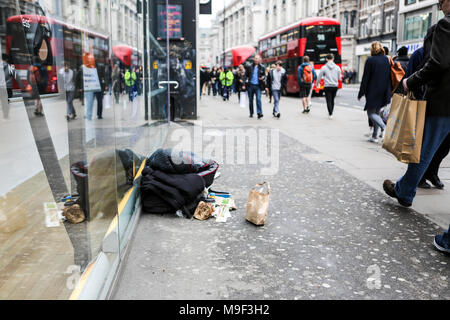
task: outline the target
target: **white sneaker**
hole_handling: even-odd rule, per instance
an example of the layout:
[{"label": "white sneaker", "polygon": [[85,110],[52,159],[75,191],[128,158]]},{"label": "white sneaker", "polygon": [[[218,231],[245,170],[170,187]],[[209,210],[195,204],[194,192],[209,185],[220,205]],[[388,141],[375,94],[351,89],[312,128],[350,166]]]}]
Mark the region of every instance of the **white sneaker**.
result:
[{"label": "white sneaker", "polygon": [[374,143],[378,143],[378,139],[371,137],[370,138],[368,141]]},{"label": "white sneaker", "polygon": [[373,134],[373,128],[370,128],[368,133],[367,133],[363,136],[367,137],[371,137]]},{"label": "white sneaker", "polygon": [[333,119],[333,116],[331,115],[329,115],[328,119],[331,120]]}]

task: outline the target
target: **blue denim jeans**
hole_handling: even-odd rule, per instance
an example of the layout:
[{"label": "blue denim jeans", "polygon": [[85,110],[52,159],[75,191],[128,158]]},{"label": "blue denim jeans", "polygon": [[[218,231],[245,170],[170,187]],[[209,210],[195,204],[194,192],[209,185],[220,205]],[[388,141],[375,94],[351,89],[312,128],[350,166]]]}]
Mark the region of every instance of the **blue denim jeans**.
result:
[{"label": "blue denim jeans", "polygon": [[274,99],[274,107],[273,111],[274,113],[278,113],[279,111],[280,93],[280,90],[272,90],[272,94]]},{"label": "blue denim jeans", "polygon": [[399,198],[408,203],[412,203],[416,194],[418,185],[425,173],[434,155],[442,143],[450,132],[450,117],[433,117],[431,116],[426,118],[422,146],[420,162],[419,164],[409,164],[407,171],[403,177],[399,180],[397,182],[395,186],[395,192]]},{"label": "blue denim jeans", "polygon": [[372,110],[367,110],[367,113],[370,120],[372,120],[373,126],[374,128],[372,138],[377,139],[378,131],[378,130],[380,127],[383,132],[386,128],[386,126],[383,120],[379,114]]},{"label": "blue denim jeans", "polygon": [[85,106],[86,107],[85,116],[87,119],[92,120],[93,107],[94,101],[94,93],[93,91],[84,92],[84,93],[86,101]]},{"label": "blue denim jeans", "polygon": [[249,102],[249,107],[250,115],[254,115],[254,108],[253,99],[256,94],[257,113],[259,116],[259,114],[263,114],[262,110],[261,99],[261,88],[257,85],[251,84],[248,88]]}]

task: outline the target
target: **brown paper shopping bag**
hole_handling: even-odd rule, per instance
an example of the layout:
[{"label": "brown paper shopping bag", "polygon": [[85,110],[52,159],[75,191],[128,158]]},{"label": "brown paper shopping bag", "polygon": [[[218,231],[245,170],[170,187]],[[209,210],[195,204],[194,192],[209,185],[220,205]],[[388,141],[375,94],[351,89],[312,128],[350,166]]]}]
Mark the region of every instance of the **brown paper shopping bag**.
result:
[{"label": "brown paper shopping bag", "polygon": [[[264,225],[267,217],[269,207],[270,187],[270,183],[265,182],[261,184],[257,184],[254,188],[251,189],[248,200],[246,208],[246,220],[256,225]],[[267,193],[263,192],[265,184],[267,187]]]},{"label": "brown paper shopping bag", "polygon": [[413,100],[411,95],[407,96],[396,94],[393,97],[391,109],[388,120],[385,137],[383,143],[383,148],[394,155],[400,162],[407,163],[419,163],[421,154],[422,143],[426,109],[426,101],[417,100]]}]

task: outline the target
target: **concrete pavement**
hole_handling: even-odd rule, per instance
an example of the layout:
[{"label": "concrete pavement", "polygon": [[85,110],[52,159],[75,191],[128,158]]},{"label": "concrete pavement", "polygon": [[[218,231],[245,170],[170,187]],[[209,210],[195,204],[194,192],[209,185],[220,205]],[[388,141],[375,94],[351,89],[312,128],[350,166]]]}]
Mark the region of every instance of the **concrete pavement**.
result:
[{"label": "concrete pavement", "polygon": [[[333,121],[328,120],[324,98],[312,98],[313,105],[311,113],[307,115],[301,114],[299,99],[294,97],[283,97],[280,106],[282,116],[279,120],[272,117],[272,110],[267,98],[263,96],[263,106],[265,117],[258,121],[248,118],[248,111],[240,108],[237,104],[237,97],[233,96],[226,108],[226,114],[218,113],[217,107],[212,107],[216,100],[210,98],[204,100],[199,119],[203,121],[205,126],[225,126],[246,125],[278,128],[281,132],[318,151],[319,155],[303,155],[312,160],[319,161],[332,160],[335,165],[378,190],[383,191],[382,184],[385,179],[397,180],[406,172],[406,165],[399,162],[379,145],[369,143],[364,135],[368,132],[367,117],[362,108],[364,101],[354,105],[344,105],[352,100],[356,101],[357,89],[353,88],[346,88],[338,93],[336,101],[336,108]],[[450,223],[450,156],[443,161],[440,172],[441,179],[448,187],[443,190],[419,190],[413,205],[413,209],[424,215],[445,229]]]},{"label": "concrete pavement", "polygon": [[[218,139],[213,143],[219,143],[227,129],[279,128],[279,172],[274,176],[262,175],[257,164],[245,165],[221,163],[221,175],[214,184],[214,189],[230,191],[239,208],[226,223],[218,223],[213,219],[202,221],[181,219],[174,216],[142,215],[130,247],[130,252],[115,290],[114,299],[394,299],[450,299],[448,256],[438,253],[432,246],[433,235],[444,231],[416,210],[401,208],[380,191],[379,181],[385,178],[395,178],[403,173],[404,167],[378,146],[366,142],[363,135],[367,130],[365,115],[362,111],[350,108],[338,108],[334,120],[328,121],[324,104],[314,102],[311,115],[300,114],[298,98],[283,98],[281,106],[282,119],[272,118],[270,108],[264,97],[265,116],[262,120],[248,119],[248,111],[240,108],[234,96],[229,103],[208,97],[200,101],[199,112],[204,131]],[[245,206],[250,188],[261,181],[270,181],[272,189],[268,220],[264,227],[256,227],[245,221]],[[170,139],[180,135],[180,128],[188,136],[197,126],[173,125],[166,146],[174,146]],[[446,204],[442,202],[448,194],[444,190],[434,208],[445,213]]]}]

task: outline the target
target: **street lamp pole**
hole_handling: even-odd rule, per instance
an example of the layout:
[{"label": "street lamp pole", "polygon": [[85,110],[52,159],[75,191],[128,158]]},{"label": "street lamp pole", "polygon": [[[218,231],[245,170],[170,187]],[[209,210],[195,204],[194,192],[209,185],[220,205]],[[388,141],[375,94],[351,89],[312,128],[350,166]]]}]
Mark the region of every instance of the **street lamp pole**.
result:
[{"label": "street lamp pole", "polygon": [[224,0],[223,15],[223,67],[225,67],[225,34],[226,36],[225,29],[225,17],[226,5],[226,1]]}]

